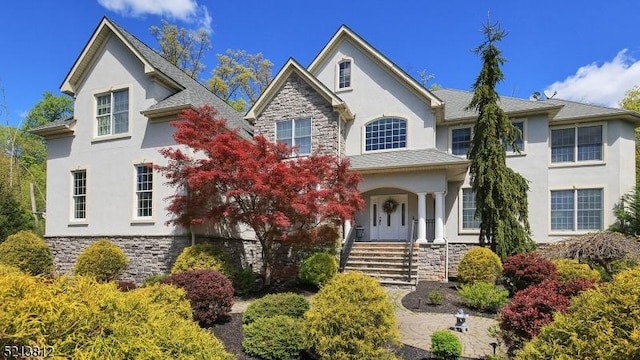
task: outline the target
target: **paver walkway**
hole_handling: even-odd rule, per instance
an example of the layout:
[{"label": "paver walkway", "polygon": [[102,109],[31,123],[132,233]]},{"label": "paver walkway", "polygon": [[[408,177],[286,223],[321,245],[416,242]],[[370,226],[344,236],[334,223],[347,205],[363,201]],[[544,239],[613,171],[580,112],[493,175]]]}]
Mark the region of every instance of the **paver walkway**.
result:
[{"label": "paver walkway", "polygon": [[[421,349],[430,350],[430,337],[433,332],[452,327],[455,323],[455,319],[454,314],[428,313],[420,313],[411,311],[402,306],[401,299],[410,291],[401,289],[387,289],[390,297],[394,303],[396,311],[396,315],[400,330],[400,339],[402,343]],[[487,355],[493,354],[493,349],[490,343],[497,341],[488,335],[488,328],[498,322],[492,319],[474,316],[469,316],[467,322],[469,325],[469,331],[464,333],[453,332],[460,339],[463,346],[463,356],[467,357],[480,358]],[[245,311],[249,301],[239,300],[236,299],[232,309],[232,313],[242,313]]]},{"label": "paver walkway", "polygon": [[[405,308],[401,302],[402,298],[409,292],[408,290],[388,289],[389,294],[395,305],[396,311],[396,315],[400,328],[400,337],[402,342],[408,345],[427,350],[430,350],[430,337],[432,333],[439,330],[448,329],[455,324],[455,319],[454,314],[430,313],[420,313],[411,311]],[[481,317],[473,316],[469,316],[467,323],[469,327],[469,331],[464,333],[454,331],[454,333],[461,341],[463,348],[463,356],[477,358],[493,354],[493,347],[489,344],[497,340],[488,336],[488,330],[490,326],[497,324],[497,320]]]}]

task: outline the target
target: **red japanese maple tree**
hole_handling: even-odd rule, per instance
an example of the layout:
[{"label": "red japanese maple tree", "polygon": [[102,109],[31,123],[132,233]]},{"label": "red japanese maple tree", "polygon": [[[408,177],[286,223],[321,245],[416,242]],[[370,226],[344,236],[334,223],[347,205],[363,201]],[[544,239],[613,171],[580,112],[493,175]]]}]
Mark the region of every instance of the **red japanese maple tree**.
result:
[{"label": "red japanese maple tree", "polygon": [[274,244],[286,241],[301,241],[306,237],[299,234],[314,232],[322,224],[333,224],[338,225],[362,209],[364,202],[357,188],[360,180],[360,175],[349,171],[349,159],[315,153],[307,157],[291,158],[293,149],[284,144],[271,142],[262,135],[254,137],[253,142],[240,137],[236,131],[230,131],[225,128],[225,120],[217,117],[217,112],[213,107],[205,106],[196,111],[189,110],[180,115],[181,120],[174,122],[175,129],[174,138],[176,142],[187,146],[191,151],[187,152],[174,148],[165,148],[160,151],[169,160],[167,165],[157,167],[178,191],[172,197],[167,210],[176,215],[170,222],[184,226],[207,224],[249,225],[262,245],[263,270],[266,284],[270,284],[274,255]]}]

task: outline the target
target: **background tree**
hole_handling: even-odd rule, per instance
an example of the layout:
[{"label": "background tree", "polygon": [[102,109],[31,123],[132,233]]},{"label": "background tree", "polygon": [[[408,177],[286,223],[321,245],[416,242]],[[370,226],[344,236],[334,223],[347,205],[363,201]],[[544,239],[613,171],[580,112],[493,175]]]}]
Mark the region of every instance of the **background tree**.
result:
[{"label": "background tree", "polygon": [[[621,108],[638,112],[640,112],[640,84],[631,89],[626,92],[624,97],[619,104]],[[635,130],[636,149],[635,151],[636,167],[636,184],[640,183],[640,127]]]},{"label": "background tree", "polygon": [[170,62],[183,70],[192,78],[197,79],[205,66],[201,61],[205,53],[212,48],[211,42],[207,31],[203,29],[194,31],[190,31],[185,28],[179,28],[175,25],[169,23],[165,20],[162,20],[162,27],[153,26],[149,29],[160,45],[160,54]]},{"label": "background tree", "polygon": [[308,157],[291,159],[292,149],[284,144],[273,143],[262,136],[255,137],[253,143],[242,139],[235,132],[225,131],[225,120],[217,118],[217,112],[214,108],[206,106],[197,111],[186,111],[181,116],[181,120],[174,123],[175,128],[174,137],[175,141],[192,149],[195,156],[175,148],[166,148],[160,151],[169,160],[167,165],[157,167],[177,190],[166,210],[176,215],[170,222],[188,227],[215,223],[218,227],[244,225],[251,228],[262,246],[263,271],[266,285],[270,284],[276,249],[283,242],[299,242],[309,238],[324,224],[339,224],[353,216],[354,212],[362,209],[364,202],[357,188],[360,179],[358,175],[348,172],[349,163],[347,159],[338,159],[333,156],[314,154]]},{"label": "background tree", "polygon": [[70,118],[73,114],[74,101],[71,97],[64,95],[55,95],[48,91],[43,94],[43,98],[35,104],[27,114],[23,122],[22,129],[26,131],[56,120]]},{"label": "background tree", "polygon": [[527,199],[528,185],[527,180],[506,165],[505,142],[517,149],[515,141],[519,131],[498,104],[500,98],[495,87],[504,77],[501,68],[505,61],[496,43],[502,40],[506,34],[497,23],[492,25],[488,22],[484,27],[485,41],[474,51],[483,59],[483,66],[473,86],[474,91],[472,99],[467,109],[478,111],[478,119],[474,127],[474,133],[468,156],[471,161],[470,170],[471,184],[476,197],[476,217],[481,220],[479,240],[481,244],[488,243],[493,251],[503,259],[513,254],[531,249],[533,245],[530,236],[530,228],[528,220],[528,203]]},{"label": "background tree", "polygon": [[243,50],[235,50],[227,49],[226,53],[217,55],[219,65],[212,71],[212,77],[208,82],[208,86],[211,91],[240,111],[246,110],[248,101],[249,106],[253,105],[260,95],[266,88],[272,79],[272,73],[273,63],[263,57],[262,53],[254,54],[249,54]]}]

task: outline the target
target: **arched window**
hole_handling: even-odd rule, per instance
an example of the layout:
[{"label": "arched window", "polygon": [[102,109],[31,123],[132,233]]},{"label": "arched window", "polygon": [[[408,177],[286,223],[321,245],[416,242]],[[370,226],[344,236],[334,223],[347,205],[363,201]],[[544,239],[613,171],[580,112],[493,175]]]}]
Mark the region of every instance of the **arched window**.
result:
[{"label": "arched window", "polygon": [[365,151],[369,151],[390,149],[405,148],[407,136],[406,131],[406,120],[395,118],[382,118],[368,123],[365,128]]}]

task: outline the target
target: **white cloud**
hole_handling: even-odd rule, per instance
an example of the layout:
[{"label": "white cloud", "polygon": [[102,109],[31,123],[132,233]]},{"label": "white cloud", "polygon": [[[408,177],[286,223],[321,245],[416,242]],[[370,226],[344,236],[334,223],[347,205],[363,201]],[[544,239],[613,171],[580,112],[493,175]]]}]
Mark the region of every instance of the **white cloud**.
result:
[{"label": "white cloud", "polygon": [[640,84],[640,61],[633,58],[627,54],[627,49],[623,49],[610,61],[605,62],[600,65],[594,63],[580,67],[574,75],[568,76],[565,80],[556,82],[548,86],[544,91],[550,95],[557,90],[557,97],[561,99],[571,100],[613,107],[619,107],[619,101],[623,98],[626,91]]},{"label": "white cloud", "polygon": [[136,17],[146,15],[155,15],[177,20],[193,24],[207,31],[211,32],[211,17],[205,5],[199,5],[196,0],[98,0],[98,3],[107,9],[125,16]]}]

